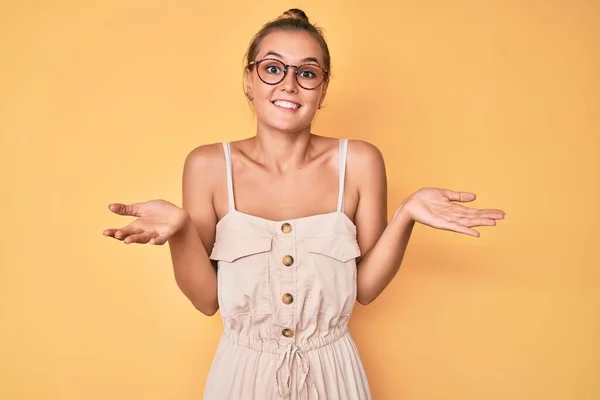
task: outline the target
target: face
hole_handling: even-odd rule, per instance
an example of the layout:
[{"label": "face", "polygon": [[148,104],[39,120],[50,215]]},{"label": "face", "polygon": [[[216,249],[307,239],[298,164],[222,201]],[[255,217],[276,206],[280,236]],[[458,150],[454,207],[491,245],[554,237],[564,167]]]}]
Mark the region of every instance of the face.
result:
[{"label": "face", "polygon": [[[261,78],[269,82],[273,82],[283,75],[282,65],[264,60],[260,65],[254,65],[251,71],[247,71],[245,81],[247,93],[252,96],[259,126],[265,126],[287,132],[296,132],[310,126],[320,104],[325,97],[328,81],[324,80],[317,88],[310,90],[303,87],[311,87],[311,79],[319,79],[313,77],[313,71],[320,71],[312,66],[319,66],[324,69],[322,49],[312,35],[303,31],[275,31],[266,36],[260,43],[259,50],[255,59],[249,61],[257,61],[267,58],[281,61],[285,64],[297,66],[308,65],[306,69],[299,71],[298,77],[300,85],[295,76],[296,68],[289,67],[287,73],[281,82],[274,84],[267,84]],[[256,71],[260,69],[260,76]]]}]

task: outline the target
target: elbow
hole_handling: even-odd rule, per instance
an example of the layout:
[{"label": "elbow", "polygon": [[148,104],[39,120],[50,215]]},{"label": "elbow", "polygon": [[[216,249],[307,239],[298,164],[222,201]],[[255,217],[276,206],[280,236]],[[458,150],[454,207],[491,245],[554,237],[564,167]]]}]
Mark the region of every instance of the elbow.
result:
[{"label": "elbow", "polygon": [[215,308],[212,309],[204,311],[200,310],[200,312],[208,317],[211,317],[217,313],[217,309]]},{"label": "elbow", "polygon": [[214,305],[209,305],[203,304],[193,303],[194,307],[203,314],[209,317],[215,315],[219,307]]},{"label": "elbow", "polygon": [[364,306],[366,306],[370,304],[374,299],[375,298],[369,297],[358,296],[357,299],[358,303],[359,303]]},{"label": "elbow", "polygon": [[376,290],[374,290],[370,288],[358,287],[357,290],[358,288],[356,295],[356,299],[361,305],[366,306],[370,304],[377,298],[380,293]]}]

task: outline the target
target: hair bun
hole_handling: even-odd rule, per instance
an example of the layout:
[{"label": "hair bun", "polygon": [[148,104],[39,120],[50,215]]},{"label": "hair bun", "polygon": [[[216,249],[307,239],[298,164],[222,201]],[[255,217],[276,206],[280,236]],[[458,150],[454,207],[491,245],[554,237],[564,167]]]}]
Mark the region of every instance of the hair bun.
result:
[{"label": "hair bun", "polygon": [[279,17],[276,19],[287,19],[285,18],[304,20],[302,21],[309,22],[309,19],[305,12],[300,9],[294,8],[286,11]]}]

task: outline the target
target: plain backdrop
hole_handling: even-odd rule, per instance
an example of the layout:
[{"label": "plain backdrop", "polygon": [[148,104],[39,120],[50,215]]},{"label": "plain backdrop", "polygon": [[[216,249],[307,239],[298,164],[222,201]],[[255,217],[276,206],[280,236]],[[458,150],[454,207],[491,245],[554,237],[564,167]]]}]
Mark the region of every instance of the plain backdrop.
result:
[{"label": "plain backdrop", "polygon": [[480,239],[417,225],[400,272],[385,292],[367,308],[358,304],[350,326],[363,360],[375,400],[588,400],[600,398],[600,300],[597,293],[599,279],[600,109],[600,4],[596,1],[320,1],[152,1],[130,0],[80,1],[12,1],[0,3],[0,244],[0,398],[8,400],[130,400],[199,399],[222,329],[219,313],[209,318],[198,312],[176,287],[167,246],[130,245],[102,236],[102,230],[131,222],[108,211],[107,204],[163,198],[181,206],[181,177],[184,158],[196,146],[255,135],[255,120],[242,91],[243,56],[253,34],[266,22],[292,7],[300,7],[323,29],[331,50],[333,75],[325,106],[317,116],[314,133],[370,141],[382,150],[388,171],[390,216],[404,198],[425,185],[477,193],[473,207],[505,209],[507,217],[494,228],[481,228]]}]

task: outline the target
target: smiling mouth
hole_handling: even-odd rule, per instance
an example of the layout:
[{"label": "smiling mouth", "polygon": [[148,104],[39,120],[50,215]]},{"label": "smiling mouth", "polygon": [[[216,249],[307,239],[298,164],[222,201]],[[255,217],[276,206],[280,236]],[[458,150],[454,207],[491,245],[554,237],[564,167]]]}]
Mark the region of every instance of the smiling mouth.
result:
[{"label": "smiling mouth", "polygon": [[276,107],[291,111],[299,109],[301,107],[299,104],[287,101],[277,100],[272,102]]}]

